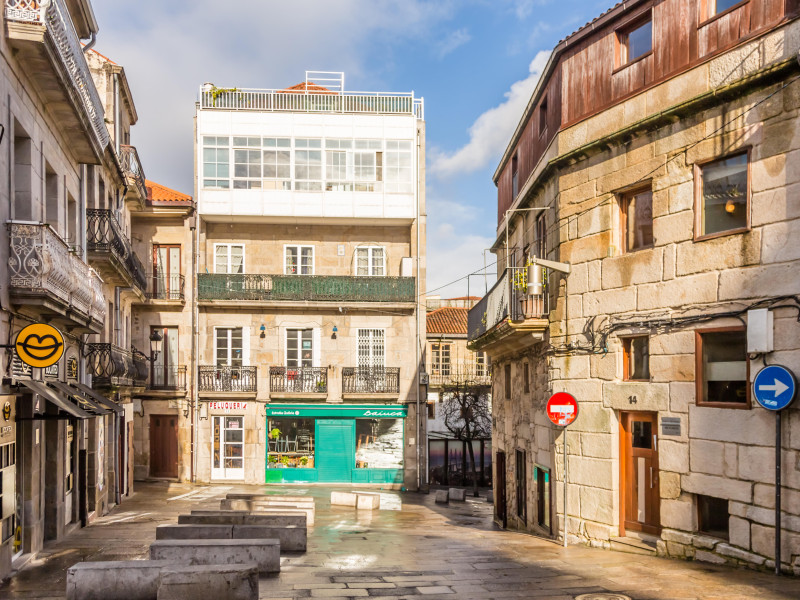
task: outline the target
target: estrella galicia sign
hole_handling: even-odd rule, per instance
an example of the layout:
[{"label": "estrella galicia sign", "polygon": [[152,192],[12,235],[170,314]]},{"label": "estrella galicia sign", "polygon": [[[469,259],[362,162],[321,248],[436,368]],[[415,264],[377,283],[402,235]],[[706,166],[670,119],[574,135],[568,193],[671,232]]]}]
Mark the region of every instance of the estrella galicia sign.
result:
[{"label": "estrella galicia sign", "polygon": [[32,367],[45,368],[55,364],[60,360],[64,352],[64,339],[60,331],[53,326],[41,323],[36,323],[23,328],[17,335],[15,345],[17,355],[24,363]]}]

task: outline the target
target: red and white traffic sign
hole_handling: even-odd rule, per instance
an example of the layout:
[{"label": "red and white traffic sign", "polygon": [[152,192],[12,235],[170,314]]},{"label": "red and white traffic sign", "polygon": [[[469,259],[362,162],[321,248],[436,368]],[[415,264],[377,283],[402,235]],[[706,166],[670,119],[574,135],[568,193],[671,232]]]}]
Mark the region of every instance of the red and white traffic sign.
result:
[{"label": "red and white traffic sign", "polygon": [[555,425],[565,427],[571,424],[577,418],[578,412],[578,404],[575,398],[571,395],[565,392],[560,392],[553,395],[549,400],[546,408],[548,417]]}]

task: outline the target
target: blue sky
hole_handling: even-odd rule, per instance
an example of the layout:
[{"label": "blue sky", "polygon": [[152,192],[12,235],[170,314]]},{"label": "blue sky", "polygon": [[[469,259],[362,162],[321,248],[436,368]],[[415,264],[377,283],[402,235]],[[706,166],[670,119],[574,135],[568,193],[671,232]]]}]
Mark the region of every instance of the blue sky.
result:
[{"label": "blue sky", "polygon": [[[428,220],[428,288],[437,288],[483,266],[483,250],[493,242],[496,226],[496,190],[491,177],[551,50],[559,40],[614,5],[611,0],[241,0],[234,3],[215,0],[93,0],[100,29],[96,49],[125,67],[140,118],[132,133],[132,143],[137,146],[148,178],[190,194],[193,190],[193,116],[198,87],[207,80],[221,87],[281,88],[303,81],[306,70],[345,71],[348,90],[414,92],[425,99],[428,161],[427,196]],[[467,294],[465,280],[438,292],[445,298]],[[472,278],[469,293],[483,296],[483,278]]]}]

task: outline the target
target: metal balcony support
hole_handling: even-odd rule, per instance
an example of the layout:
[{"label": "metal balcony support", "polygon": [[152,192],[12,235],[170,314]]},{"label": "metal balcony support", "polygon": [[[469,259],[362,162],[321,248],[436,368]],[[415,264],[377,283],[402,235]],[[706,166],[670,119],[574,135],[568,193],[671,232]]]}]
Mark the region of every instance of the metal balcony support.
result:
[{"label": "metal balcony support", "polygon": [[115,257],[127,271],[133,281],[141,290],[145,290],[147,286],[147,276],[143,265],[138,257],[134,252],[129,241],[123,233],[120,225],[110,209],[87,209],[87,226],[88,248],[89,252],[107,253]]},{"label": "metal balcony support", "polygon": [[144,386],[148,378],[149,372],[149,364],[147,359],[140,351],[129,351],[108,343],[92,343],[87,345],[87,365],[93,378],[93,387],[97,388],[120,387],[135,387]]}]

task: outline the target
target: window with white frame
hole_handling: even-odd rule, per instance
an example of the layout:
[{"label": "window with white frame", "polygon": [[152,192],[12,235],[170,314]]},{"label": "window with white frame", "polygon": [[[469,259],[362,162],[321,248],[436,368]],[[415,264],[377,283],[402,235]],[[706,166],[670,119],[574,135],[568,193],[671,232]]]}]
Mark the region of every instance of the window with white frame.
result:
[{"label": "window with white frame", "polygon": [[260,189],[262,176],[262,162],[261,141],[261,137],[233,137],[234,173],[234,178],[233,185],[234,189]]},{"label": "window with white frame", "polygon": [[226,274],[239,274],[244,273],[244,246],[235,244],[215,244],[215,255],[214,272]]},{"label": "window with white frame", "polygon": [[383,158],[383,144],[381,140],[354,140],[353,167],[353,175],[356,191],[381,191],[377,182],[382,182],[383,178],[382,166]]},{"label": "window with white frame", "polygon": [[328,139],[325,141],[326,151],[326,184],[325,189],[328,191],[353,191],[352,174],[352,148],[353,144],[352,140],[336,139]]},{"label": "window with white frame", "polygon": [[389,193],[413,193],[414,182],[413,177],[413,143],[409,140],[386,140],[386,146],[384,171],[385,191]]},{"label": "window with white frame", "polygon": [[314,356],[313,329],[287,329],[286,358],[286,364],[287,368],[294,369],[314,366]]},{"label": "window with white frame", "polygon": [[322,191],[322,139],[295,139],[295,189],[302,191]]},{"label": "window with white frame", "polygon": [[262,184],[263,189],[278,190],[291,190],[291,138],[263,138],[263,176],[264,180]]},{"label": "window with white frame", "polygon": [[370,246],[368,247],[361,247],[357,248],[355,253],[356,265],[356,276],[386,276],[386,265],[385,248],[378,246]]},{"label": "window with white frame", "polygon": [[230,187],[230,173],[229,138],[216,136],[203,136],[203,187],[208,188],[219,188],[226,189]]},{"label": "window with white frame", "polygon": [[436,342],[431,344],[432,357],[431,362],[431,374],[438,376],[450,376],[450,366],[451,344]]},{"label": "window with white frame", "polygon": [[235,328],[226,328],[220,327],[215,329],[215,355],[217,367],[227,366],[234,367],[239,367],[243,366],[243,330],[241,327]]},{"label": "window with white frame", "polygon": [[383,369],[385,365],[385,350],[384,341],[385,337],[384,330],[380,329],[358,329],[358,368],[362,370]]},{"label": "window with white frame", "polygon": [[485,352],[479,352],[475,352],[476,377],[484,377],[488,375],[488,370],[487,357]]},{"label": "window with white frame", "polygon": [[285,248],[285,274],[290,275],[314,275],[314,246],[287,246]]}]

